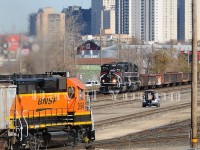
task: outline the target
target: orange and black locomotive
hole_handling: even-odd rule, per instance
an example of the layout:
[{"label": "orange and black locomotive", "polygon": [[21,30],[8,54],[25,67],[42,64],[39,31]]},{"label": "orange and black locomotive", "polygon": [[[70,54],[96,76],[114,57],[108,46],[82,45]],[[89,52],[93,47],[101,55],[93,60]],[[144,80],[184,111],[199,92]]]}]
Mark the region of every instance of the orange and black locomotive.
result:
[{"label": "orange and black locomotive", "polygon": [[52,138],[62,135],[68,144],[75,144],[79,142],[89,142],[95,140],[94,122],[93,120],[92,111],[86,107],[85,86],[76,78],[67,77],[67,72],[48,72],[45,74],[25,75],[21,74],[5,75],[0,75],[0,85],[1,97],[0,102],[1,106],[0,110],[2,123],[0,126],[0,134],[1,148],[19,149],[26,148],[32,149],[41,147],[48,146]]}]

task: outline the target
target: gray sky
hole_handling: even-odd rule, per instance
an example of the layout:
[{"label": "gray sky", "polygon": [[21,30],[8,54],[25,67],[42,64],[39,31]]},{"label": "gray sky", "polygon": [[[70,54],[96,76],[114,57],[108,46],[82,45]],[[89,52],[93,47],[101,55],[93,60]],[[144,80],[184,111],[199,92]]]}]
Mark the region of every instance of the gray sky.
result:
[{"label": "gray sky", "polygon": [[28,18],[29,14],[34,13],[35,13],[39,10],[38,9],[45,7],[54,7],[57,12],[61,12],[63,8],[67,8],[66,7],[75,5],[82,6],[82,8],[90,8],[91,6],[91,0],[0,0],[0,34],[11,33],[15,32],[13,33],[23,32],[28,30]]}]

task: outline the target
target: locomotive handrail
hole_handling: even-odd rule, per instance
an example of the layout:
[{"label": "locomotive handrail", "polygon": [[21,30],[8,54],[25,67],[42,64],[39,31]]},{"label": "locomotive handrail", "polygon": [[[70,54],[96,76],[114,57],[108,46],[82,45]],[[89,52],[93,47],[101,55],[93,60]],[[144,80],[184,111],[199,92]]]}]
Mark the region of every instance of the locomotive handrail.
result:
[{"label": "locomotive handrail", "polygon": [[27,127],[27,135],[24,137],[28,137],[28,123],[24,116],[24,112],[28,112],[28,110],[24,110],[22,113],[22,115]]},{"label": "locomotive handrail", "polygon": [[22,132],[23,128],[21,120],[19,116],[19,115],[18,111],[15,111],[19,119],[20,127],[20,133],[21,131],[20,137],[20,141],[22,141],[23,137]]},{"label": "locomotive handrail", "polygon": [[92,109],[90,106],[91,115],[92,127],[92,131],[94,131],[94,121]]}]

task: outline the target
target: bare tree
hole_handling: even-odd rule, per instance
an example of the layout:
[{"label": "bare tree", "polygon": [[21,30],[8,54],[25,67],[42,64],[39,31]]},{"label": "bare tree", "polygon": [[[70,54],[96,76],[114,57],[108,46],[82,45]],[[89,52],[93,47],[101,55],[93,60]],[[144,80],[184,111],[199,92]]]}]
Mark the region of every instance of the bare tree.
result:
[{"label": "bare tree", "polygon": [[47,37],[45,38],[37,39],[37,42],[40,46],[40,50],[36,52],[32,52],[30,55],[25,58],[23,63],[26,71],[30,73],[41,73],[45,71],[55,70],[58,71],[64,71],[68,70],[69,71],[73,74],[77,71],[75,65],[75,59],[77,43],[80,37],[80,31],[83,27],[83,24],[79,24],[78,19],[79,18],[77,15],[75,16],[66,15],[65,29],[65,33],[61,35],[61,34],[54,35],[56,36],[52,38],[51,39]]}]

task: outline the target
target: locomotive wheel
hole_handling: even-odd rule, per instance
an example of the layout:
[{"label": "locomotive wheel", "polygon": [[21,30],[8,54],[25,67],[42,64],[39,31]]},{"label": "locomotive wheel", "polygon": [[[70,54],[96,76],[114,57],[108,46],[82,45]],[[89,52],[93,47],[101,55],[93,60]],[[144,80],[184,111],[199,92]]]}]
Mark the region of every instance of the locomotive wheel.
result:
[{"label": "locomotive wheel", "polygon": [[[8,149],[8,140],[5,138],[0,138],[0,150],[4,150]],[[0,136],[2,136],[6,137],[8,133],[7,134],[7,130],[0,130]]]},{"label": "locomotive wheel", "polygon": [[42,145],[43,140],[42,137],[35,134],[34,135],[30,134],[29,133],[29,138],[27,144],[28,142],[28,146],[30,150],[39,150]]},{"label": "locomotive wheel", "polygon": [[3,139],[1,139],[0,142],[0,149],[3,150],[4,150],[8,149],[7,141]]}]

